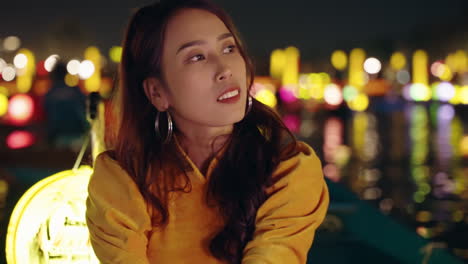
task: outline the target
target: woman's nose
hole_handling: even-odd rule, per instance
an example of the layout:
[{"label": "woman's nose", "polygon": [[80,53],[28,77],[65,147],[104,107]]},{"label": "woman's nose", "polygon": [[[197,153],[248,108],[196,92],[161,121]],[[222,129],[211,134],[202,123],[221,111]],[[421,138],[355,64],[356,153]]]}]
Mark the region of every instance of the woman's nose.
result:
[{"label": "woman's nose", "polygon": [[226,66],[228,65],[224,65],[220,68],[222,69],[217,73],[216,77],[216,81],[223,81],[232,77],[232,72],[229,67]]}]

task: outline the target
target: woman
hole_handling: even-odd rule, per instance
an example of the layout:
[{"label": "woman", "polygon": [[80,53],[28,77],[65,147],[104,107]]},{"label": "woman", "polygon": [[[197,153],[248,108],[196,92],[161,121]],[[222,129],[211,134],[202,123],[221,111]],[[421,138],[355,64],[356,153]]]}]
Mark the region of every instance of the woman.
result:
[{"label": "woman", "polygon": [[87,221],[94,250],[101,263],[305,263],[316,229],[324,218],[328,205],[328,192],[322,175],[320,161],[309,146],[296,140],[273,111],[248,95],[253,79],[253,68],[231,21],[221,9],[206,0],[169,0],[142,8],[132,17],[125,37],[121,67],[121,85],[119,93],[119,122],[112,150],[98,155],[89,185],[89,197],[87,201]]}]

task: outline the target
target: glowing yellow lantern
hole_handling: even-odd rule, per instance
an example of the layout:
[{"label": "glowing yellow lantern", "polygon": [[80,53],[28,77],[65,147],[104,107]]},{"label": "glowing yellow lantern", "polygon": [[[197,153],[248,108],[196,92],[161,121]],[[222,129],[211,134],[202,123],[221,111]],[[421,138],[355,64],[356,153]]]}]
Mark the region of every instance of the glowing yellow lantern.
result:
[{"label": "glowing yellow lantern", "polygon": [[8,263],[20,264],[39,263],[49,263],[49,258],[62,263],[99,263],[91,246],[85,218],[87,187],[92,170],[89,166],[83,166],[76,170],[64,171],[48,177],[33,185],[19,200],[12,213],[8,227],[6,242],[6,258]]}]

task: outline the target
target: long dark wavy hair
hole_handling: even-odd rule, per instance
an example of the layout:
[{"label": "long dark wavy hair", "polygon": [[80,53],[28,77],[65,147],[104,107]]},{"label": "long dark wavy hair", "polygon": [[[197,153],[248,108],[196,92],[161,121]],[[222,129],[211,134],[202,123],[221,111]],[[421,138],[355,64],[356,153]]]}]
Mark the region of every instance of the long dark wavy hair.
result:
[{"label": "long dark wavy hair", "polygon": [[[129,23],[123,45],[123,51],[120,69],[120,84],[114,97],[114,110],[107,113],[114,122],[106,130],[108,148],[113,149],[110,153],[129,174],[136,183],[152,211],[152,225],[162,227],[167,224],[169,217],[167,203],[169,193],[177,191],[190,192],[191,184],[186,172],[191,169],[178,151],[173,141],[163,145],[161,137],[156,135],[153,124],[158,112],[146,96],[142,85],[143,80],[151,76],[163,79],[163,71],[161,61],[166,26],[170,18],[178,11],[185,8],[193,8],[205,10],[214,14],[222,21],[233,35],[247,68],[248,88],[252,85],[254,74],[252,63],[229,16],[219,7],[207,0],[166,0],[144,7],[135,12]],[[254,99],[250,110],[242,120],[235,124],[226,146],[225,150],[210,178],[207,195],[207,204],[216,207],[225,224],[211,239],[208,246],[212,255],[229,263],[240,263],[245,245],[252,239],[255,228],[255,218],[258,209],[267,198],[265,189],[273,184],[272,174],[279,162],[296,154],[296,140],[273,110]]]}]

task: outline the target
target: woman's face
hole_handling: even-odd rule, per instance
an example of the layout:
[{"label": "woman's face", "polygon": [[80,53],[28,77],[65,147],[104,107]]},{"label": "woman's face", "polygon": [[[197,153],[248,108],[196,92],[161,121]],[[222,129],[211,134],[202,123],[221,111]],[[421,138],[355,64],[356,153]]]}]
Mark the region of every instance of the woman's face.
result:
[{"label": "woman's face", "polygon": [[198,9],[183,9],[175,14],[169,21],[166,29],[162,59],[162,69],[166,86],[166,93],[170,111],[178,125],[182,122],[187,122],[196,125],[215,127],[230,125],[241,120],[245,114],[247,89],[246,64],[237,47],[233,36],[221,20],[212,13]]}]

